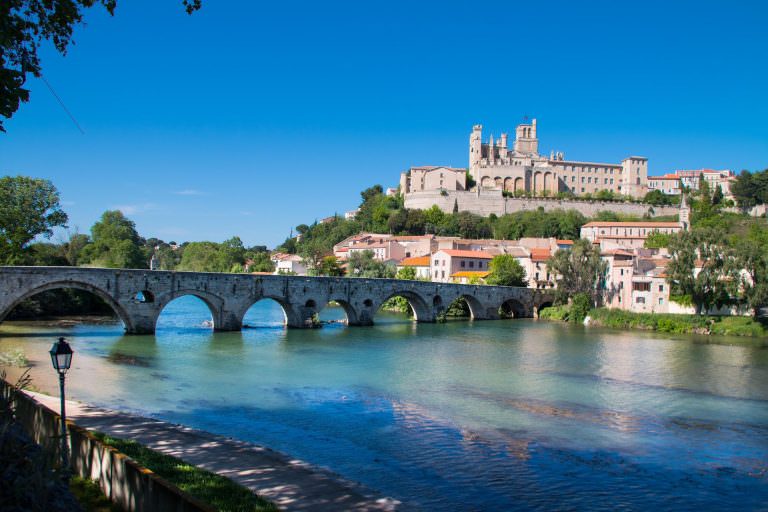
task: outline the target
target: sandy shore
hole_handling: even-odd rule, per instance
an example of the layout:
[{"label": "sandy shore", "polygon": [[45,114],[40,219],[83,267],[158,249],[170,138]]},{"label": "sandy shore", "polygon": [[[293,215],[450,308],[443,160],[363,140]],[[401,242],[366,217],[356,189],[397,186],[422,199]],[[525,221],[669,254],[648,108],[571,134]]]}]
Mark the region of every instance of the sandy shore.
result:
[{"label": "sandy shore", "polygon": [[[180,458],[189,463],[230,478],[276,504],[284,511],[326,511],[330,510],[371,511],[403,510],[399,502],[376,494],[357,483],[345,481],[339,476],[267,448],[183,426],[113,410],[104,409],[74,401],[67,401],[67,417],[87,429],[99,431],[118,438],[133,440],[160,452]],[[59,409],[58,382],[55,372],[33,367],[31,371],[35,388],[44,393],[28,392],[38,401],[55,411]],[[15,382],[25,369],[5,366],[8,382]]]}]

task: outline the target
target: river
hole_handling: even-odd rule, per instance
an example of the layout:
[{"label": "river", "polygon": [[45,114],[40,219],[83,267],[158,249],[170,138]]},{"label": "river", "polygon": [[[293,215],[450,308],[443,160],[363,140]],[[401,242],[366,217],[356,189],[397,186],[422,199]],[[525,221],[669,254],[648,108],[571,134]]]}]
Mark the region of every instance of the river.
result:
[{"label": "river", "polygon": [[[53,372],[47,352],[56,334],[67,335],[75,351],[74,367],[68,375],[68,397],[106,407],[126,410],[261,444],[331,470],[421,510],[768,510],[768,341],[685,336],[673,337],[637,331],[615,331],[530,320],[413,324],[405,316],[378,313],[375,326],[350,328],[333,323],[316,330],[288,330],[282,327],[282,310],[272,301],[259,301],[245,317],[250,328],[234,333],[215,333],[202,325],[210,315],[199,299],[183,296],[164,310],[155,336],[123,336],[121,324],[52,328],[33,323],[9,322],[0,325],[0,354],[22,350],[40,375]],[[344,318],[341,309],[329,307],[322,314],[327,320]]]}]

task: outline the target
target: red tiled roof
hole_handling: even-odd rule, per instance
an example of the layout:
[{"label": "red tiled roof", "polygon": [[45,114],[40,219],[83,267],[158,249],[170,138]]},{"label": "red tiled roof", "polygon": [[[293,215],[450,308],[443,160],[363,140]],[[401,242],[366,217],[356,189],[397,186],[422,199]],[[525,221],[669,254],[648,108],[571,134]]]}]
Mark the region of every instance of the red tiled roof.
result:
[{"label": "red tiled roof", "polygon": [[426,255],[428,256],[414,257],[405,258],[398,264],[401,266],[430,266],[430,256]]},{"label": "red tiled roof", "polygon": [[573,245],[574,242],[571,240],[561,240],[559,239],[555,242],[559,245]]},{"label": "red tiled roof", "polygon": [[486,252],[480,251],[459,250],[451,249],[442,249],[437,252],[442,252],[452,257],[474,258],[481,259],[491,259],[494,257]]},{"label": "red tiled roof", "polygon": [[545,261],[549,258],[551,254],[549,249],[533,248],[531,251],[531,261]]},{"label": "red tiled roof", "polygon": [[584,227],[625,227],[629,228],[636,227],[650,228],[671,227],[681,227],[680,223],[676,222],[654,222],[650,221],[640,222],[621,222],[599,221],[594,221],[581,226]]}]

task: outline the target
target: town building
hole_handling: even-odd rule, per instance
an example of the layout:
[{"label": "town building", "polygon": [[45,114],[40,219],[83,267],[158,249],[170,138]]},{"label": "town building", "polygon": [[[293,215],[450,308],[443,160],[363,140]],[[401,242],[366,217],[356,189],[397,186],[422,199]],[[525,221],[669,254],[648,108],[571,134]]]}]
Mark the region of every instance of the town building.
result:
[{"label": "town building", "polygon": [[407,257],[400,261],[396,267],[398,271],[405,268],[413,268],[415,271],[415,275],[416,279],[430,280],[430,255],[425,256]]},{"label": "town building", "polygon": [[307,268],[300,256],[295,254],[277,253],[273,253],[270,258],[270,259],[275,266],[275,274],[284,274],[307,275]]},{"label": "town building", "polygon": [[679,195],[683,187],[693,190],[697,190],[700,186],[702,179],[708,183],[710,190],[714,191],[719,186],[723,194],[726,199],[733,199],[731,191],[731,185],[736,179],[735,174],[730,170],[696,169],[698,170],[677,170],[672,173],[668,173],[661,176],[653,176],[648,178],[648,190],[659,190],[668,195]]},{"label": "town building", "polygon": [[488,271],[489,264],[493,257],[491,254],[483,251],[474,251],[451,249],[441,249],[431,255],[431,260],[430,277],[433,282],[451,282],[451,276],[458,272],[467,271]]},{"label": "town building", "polygon": [[624,222],[593,221],[581,226],[580,236],[589,240],[595,244],[599,244],[603,250],[619,248],[628,249],[635,249],[644,247],[645,239],[651,234],[655,232],[674,234],[684,229],[684,223],[678,222],[654,222],[650,221]]}]

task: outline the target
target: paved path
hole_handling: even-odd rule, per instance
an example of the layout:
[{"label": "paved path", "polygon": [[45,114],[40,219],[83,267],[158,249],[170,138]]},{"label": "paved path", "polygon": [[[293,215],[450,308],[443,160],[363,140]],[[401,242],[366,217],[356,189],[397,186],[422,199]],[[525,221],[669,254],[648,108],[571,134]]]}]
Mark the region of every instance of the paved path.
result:
[{"label": "paved path", "polygon": [[[117,438],[133,440],[160,452],[180,458],[189,463],[230,478],[276,504],[284,511],[386,511],[401,510],[400,503],[389,498],[376,497],[360,485],[344,481],[337,476],[266,448],[174,424],[67,401],[67,417],[83,427],[102,432]],[[28,393],[55,412],[59,407],[59,398],[35,393]]]}]

